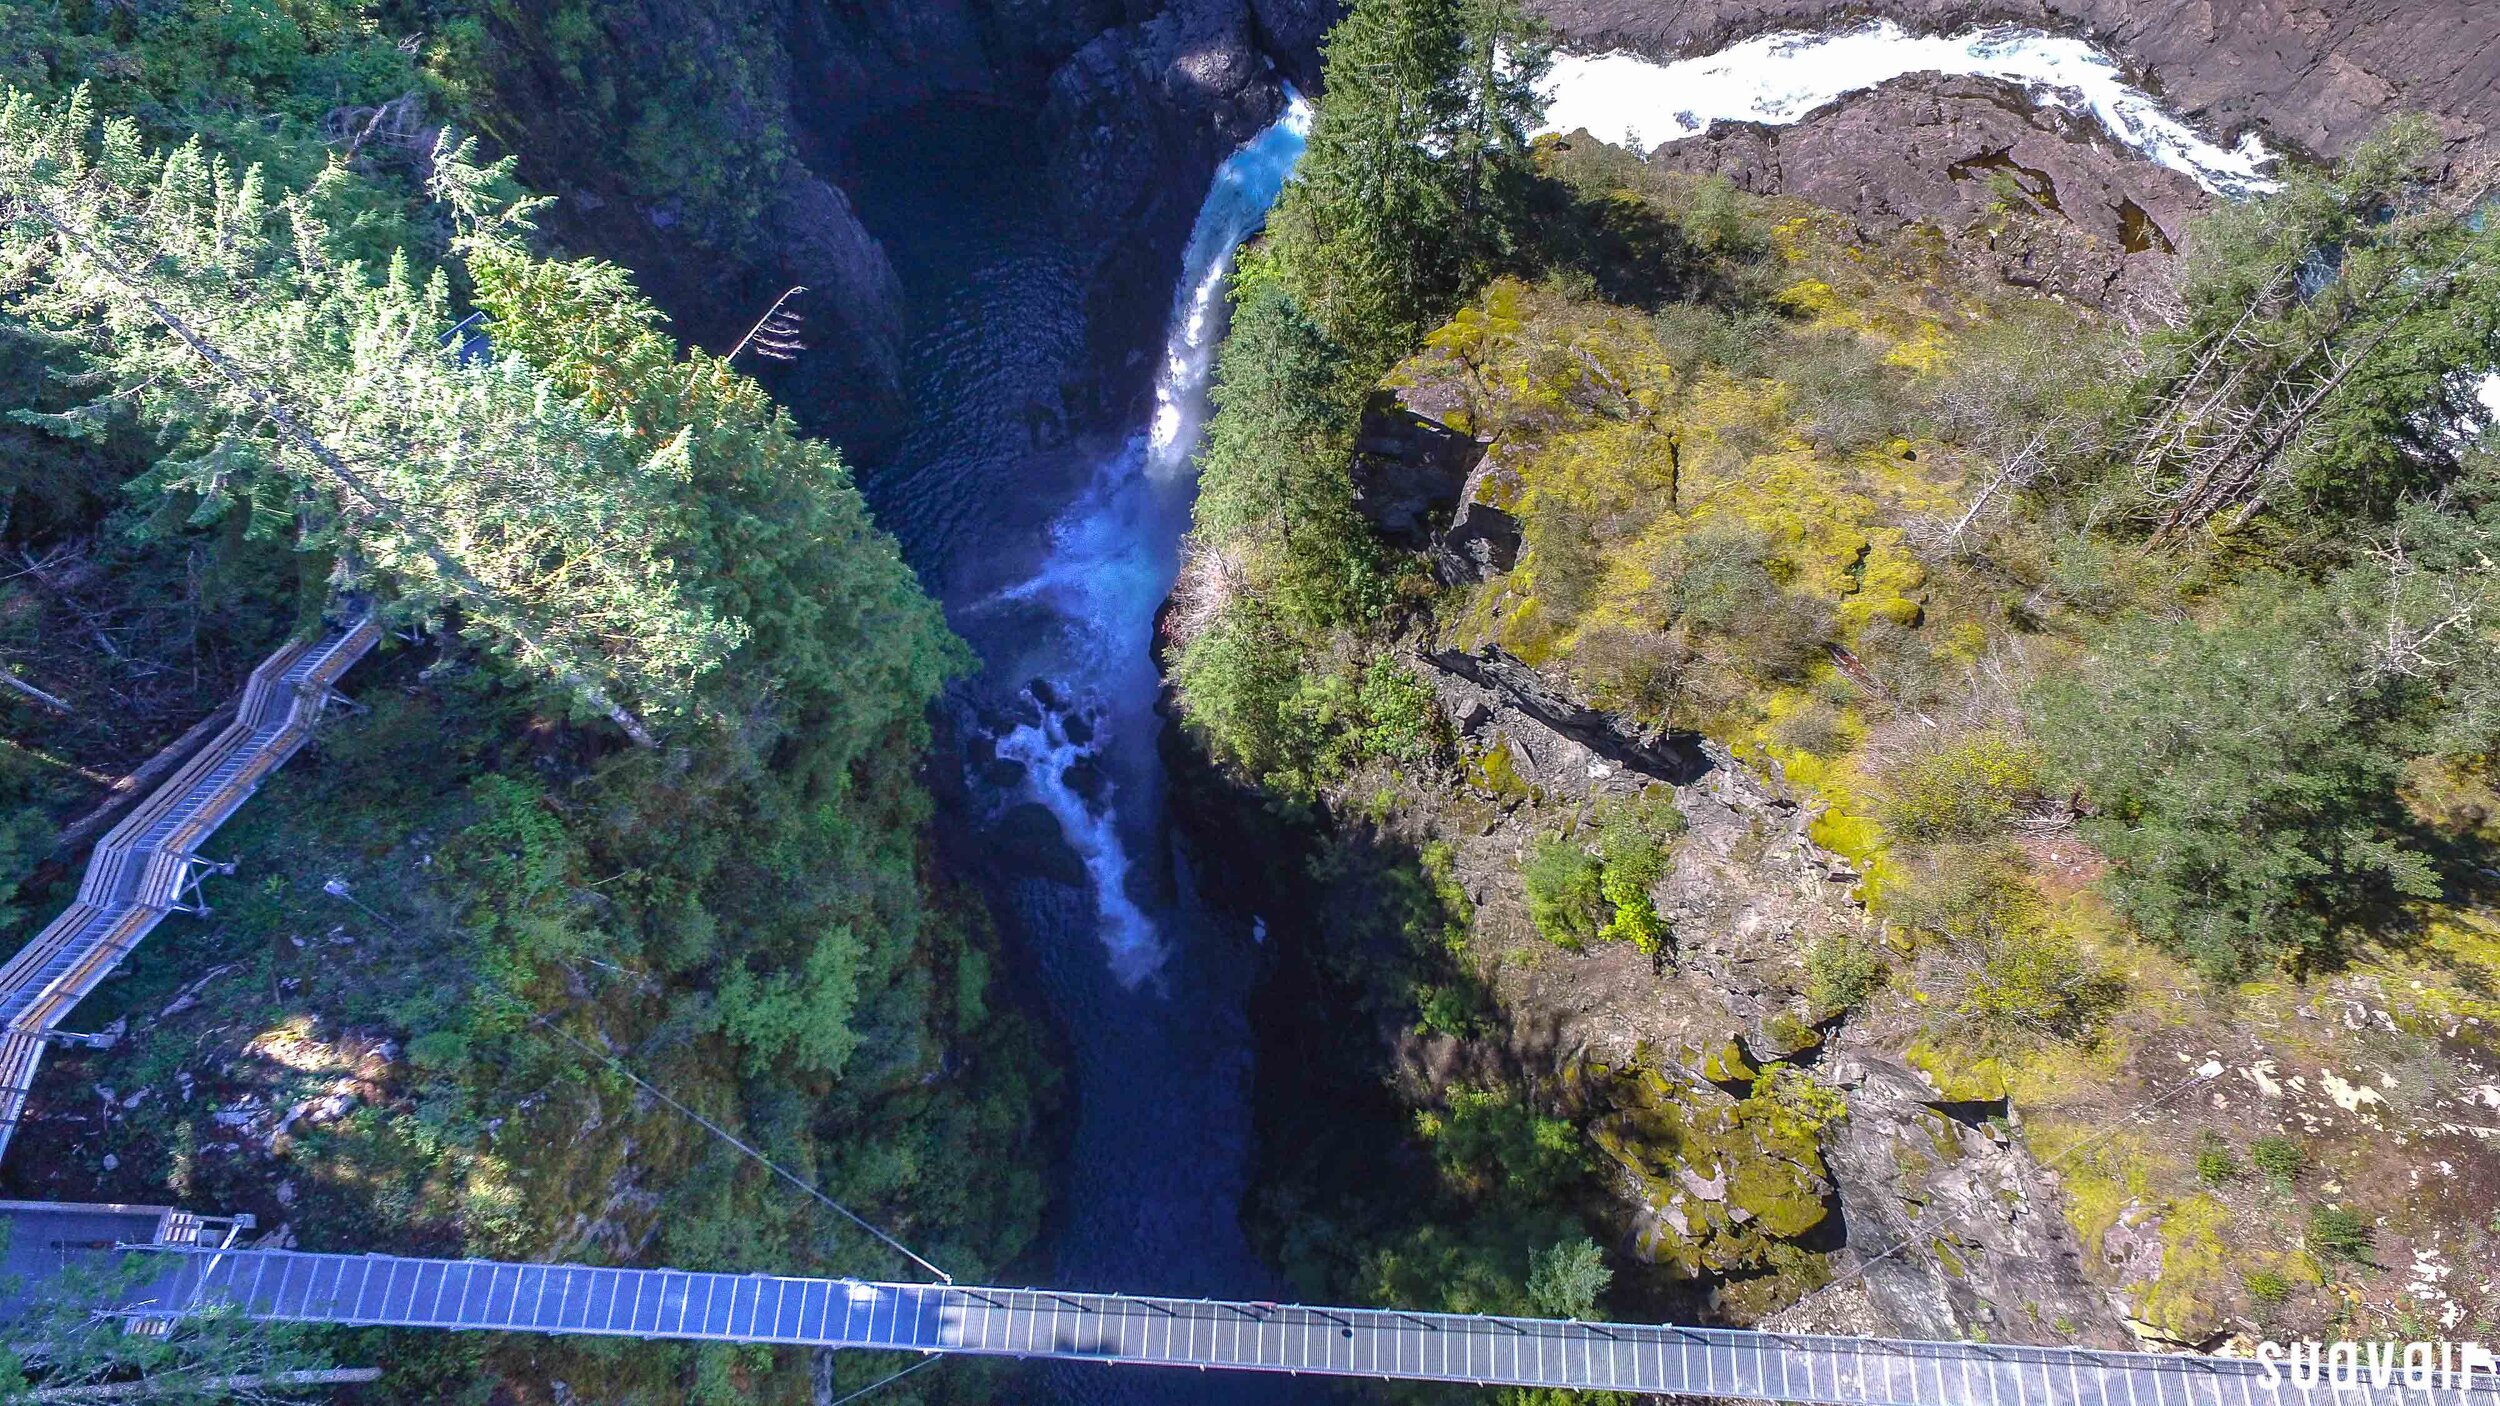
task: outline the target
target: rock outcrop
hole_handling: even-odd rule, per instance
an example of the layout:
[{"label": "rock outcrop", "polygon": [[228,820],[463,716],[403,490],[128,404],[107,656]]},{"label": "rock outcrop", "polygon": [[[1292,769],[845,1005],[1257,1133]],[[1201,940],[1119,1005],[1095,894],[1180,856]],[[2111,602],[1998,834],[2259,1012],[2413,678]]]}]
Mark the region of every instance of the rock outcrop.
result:
[{"label": "rock outcrop", "polygon": [[1677,169],[1726,175],[1746,191],[1799,197],[1842,213],[1871,231],[1922,222],[1944,233],[1958,262],[1995,271],[2010,284],[2053,292],[2093,305],[2136,303],[2159,283],[2182,226],[2207,203],[2194,181],[2121,148],[2090,116],[2035,105],[2018,86],[1994,80],[1930,75],[1905,79],[1829,106],[1790,127],[1721,123],[1705,134],[1660,146],[1651,160]]},{"label": "rock outcrop", "polygon": [[1485,449],[1477,440],[1399,404],[1393,396],[1379,395],[1365,407],[1359,428],[1352,471],[1356,507],[1385,539],[1404,548],[1420,548],[1429,545],[1439,529],[1448,525],[1463,499],[1462,493]]},{"label": "rock outcrop", "polygon": [[1846,1053],[1831,1057],[1822,1076],[1845,1093],[1849,1116],[1822,1143],[1849,1231],[1836,1283],[1777,1314],[1769,1326],[1791,1330],[2016,1342],[2037,1340],[2118,1349],[2138,1346],[2108,1294],[2087,1280],[2078,1240],[2064,1216],[2055,1178],[2024,1149],[2001,1118],[1947,1102],[1913,1070],[1881,1055]]},{"label": "rock outcrop", "polygon": [[1475,653],[1453,650],[1423,652],[1416,661],[1458,736],[1474,753],[1502,756],[1501,771],[1534,794],[1577,799],[1604,792],[1627,793],[1657,782],[1682,784],[1699,778],[1710,767],[1695,738],[1672,734],[1651,737],[1628,729],[1615,717],[1585,707],[1563,696],[1525,663],[1496,647]]},{"label": "rock outcrop", "polygon": [[1574,50],[1627,49],[1665,58],[1708,52],[1746,36],[1782,29],[1809,30],[1885,17],[1926,32],[1951,32],[1982,24],[2011,23],[2083,35],[2107,47],[2140,73],[2150,73],[2168,105],[2214,136],[2258,128],[2270,143],[2327,157],[2347,151],[2392,112],[2411,109],[2435,113],[2453,140],[2487,146],[2500,122],[2500,8],[2479,0],[1960,0],[1529,0]]},{"label": "rock outcrop", "polygon": [[[1049,135],[1054,188],[1071,248],[1093,250],[1097,359],[1106,363],[1151,337],[1169,312],[1172,275],[1216,164],[1280,114],[1285,99],[1273,66],[1262,52],[1250,0],[1169,0],[1146,19],[1106,29],[1077,49],[1050,77],[1040,120]],[[1136,270],[1169,264],[1162,276],[1138,277]]]}]

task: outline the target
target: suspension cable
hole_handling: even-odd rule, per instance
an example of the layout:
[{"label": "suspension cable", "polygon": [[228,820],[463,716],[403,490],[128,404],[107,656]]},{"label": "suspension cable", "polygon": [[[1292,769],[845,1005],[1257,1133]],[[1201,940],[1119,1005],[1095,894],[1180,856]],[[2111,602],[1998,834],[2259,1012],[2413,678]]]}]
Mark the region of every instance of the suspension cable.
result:
[{"label": "suspension cable", "polygon": [[924,1356],[921,1360],[903,1368],[867,1386],[832,1401],[826,1406],[842,1406],[859,1400],[911,1374],[942,1360],[944,1354],[932,1353]]},{"label": "suspension cable", "polygon": [[677,1112],[846,1219],[877,1240],[948,1285],[955,1283],[951,1276],[895,1238],[733,1134],[638,1075],[614,1055],[595,1048],[535,1012],[531,1020],[584,1053],[599,1060]]}]

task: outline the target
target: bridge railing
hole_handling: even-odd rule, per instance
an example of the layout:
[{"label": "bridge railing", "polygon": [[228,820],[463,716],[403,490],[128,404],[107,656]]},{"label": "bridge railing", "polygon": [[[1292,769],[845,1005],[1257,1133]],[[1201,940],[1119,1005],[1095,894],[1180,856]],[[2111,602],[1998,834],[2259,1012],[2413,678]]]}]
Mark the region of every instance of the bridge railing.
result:
[{"label": "bridge railing", "polygon": [[1844,1406],[2184,1406],[2500,1406],[2488,1366],[2479,1381],[2408,1390],[2402,1375],[2302,1386],[2290,1374],[2227,1358],[1415,1312],[779,1276],[274,1251],[179,1252],[131,1314],[159,1316],[226,1302],[265,1320],[819,1346],[1596,1390]]},{"label": "bridge railing", "polygon": [[98,841],[74,902],[0,968],[0,1156],[4,1156],[32,1088],[44,1044],[55,1028],[182,899],[185,884],[196,883],[197,848],[309,737],[333,685],[378,640],[378,627],[368,612],[312,641],[291,641],[273,653],[248,678],[232,722]]}]

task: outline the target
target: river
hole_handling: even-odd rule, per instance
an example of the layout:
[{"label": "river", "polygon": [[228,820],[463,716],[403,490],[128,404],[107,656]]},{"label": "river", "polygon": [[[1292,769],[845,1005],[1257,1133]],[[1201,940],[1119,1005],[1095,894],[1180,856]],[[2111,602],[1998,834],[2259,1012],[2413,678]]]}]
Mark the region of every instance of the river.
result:
[{"label": "river", "polygon": [[[1249,1165],[1251,1062],[1246,1010],[1258,946],[1243,921],[1201,908],[1167,822],[1149,639],[1188,521],[1210,364],[1223,327],[1222,285],[1237,246],[1257,229],[1301,151],[1310,113],[1300,100],[1217,171],[1180,261],[1164,346],[1113,368],[1087,364],[1083,281],[1089,261],[1054,230],[1033,123],[996,108],[940,104],[900,114],[859,144],[860,214],[892,253],[916,317],[908,381],[917,417],[897,452],[861,474],[870,502],[984,664],[951,701],[942,793],[953,862],[987,882],[1021,976],[1029,977],[1066,1042],[1074,1118],[1047,1263],[1020,1267],[1065,1287],[1256,1299],[1284,1292],[1248,1249],[1237,1217]],[[2040,101],[2088,107],[2119,139],[2223,192],[2263,188],[2262,147],[2217,147],[2168,115],[2081,41],[2009,30],[1925,39],[1880,25],[1820,36],[1776,35],[1674,65],[1615,55],[1563,56],[1551,80],[1552,126],[1659,142],[1726,118],[1790,122],[1837,95],[1920,68],[1995,75],[2026,83]],[[1095,1403],[1296,1400],[1318,1389],[1283,1380],[1064,1366],[1026,1369],[1009,1399]]]},{"label": "river", "polygon": [[[864,477],[862,486],[985,666],[952,702],[969,814],[949,817],[964,858],[983,869],[1022,969],[1035,978],[1071,1055],[1074,1122],[1047,1275],[1058,1286],[1242,1297],[1282,1293],[1249,1250],[1238,1222],[1250,1137],[1247,1001],[1254,950],[1243,924],[1201,909],[1171,843],[1157,745],[1159,680],[1147,649],[1154,614],[1174,582],[1194,492],[1193,466],[1234,252],[1258,228],[1300,154],[1310,109],[1294,97],[1280,119],[1221,164],[1183,251],[1164,344],[1125,423],[1086,424],[1079,252],[1058,244],[1032,173],[1043,168],[1012,120],[975,108],[922,112],[897,127],[884,157],[911,175],[889,199],[863,198],[862,216],[885,237],[922,318],[909,379],[921,415],[892,460]],[[1077,1368],[1032,1369],[1018,1399],[1111,1403],[1290,1400],[1276,1383]]]}]

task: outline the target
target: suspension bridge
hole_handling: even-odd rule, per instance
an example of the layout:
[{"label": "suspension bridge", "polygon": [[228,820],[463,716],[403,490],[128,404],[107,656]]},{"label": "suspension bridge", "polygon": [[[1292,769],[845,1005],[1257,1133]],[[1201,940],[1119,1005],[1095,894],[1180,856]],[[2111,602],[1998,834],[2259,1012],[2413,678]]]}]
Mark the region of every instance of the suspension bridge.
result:
[{"label": "suspension bridge", "polygon": [[616,1337],[1027,1358],[1371,1379],[1599,1390],[1682,1397],[1855,1406],[2262,1406],[2500,1406],[2491,1354],[2459,1344],[2410,1381],[2398,1355],[2302,1387],[2290,1372],[2235,1358],[1535,1319],[845,1279],[231,1248],[231,1228],[143,1208],[4,1204],[13,1226],[11,1270],[110,1257],[139,1267],[104,1310],[149,1324],[221,1308],[271,1322]]},{"label": "suspension bridge", "polygon": [[[81,1302],[144,1329],[218,1310],[270,1322],[663,1339],[1089,1361],[1103,1363],[1857,1406],[2393,1406],[2500,1406],[2500,1367],[2479,1347],[2452,1344],[2426,1377],[2391,1356],[2311,1382],[2233,1358],[1449,1314],[831,1278],[303,1252],[241,1246],[251,1221],[153,1207],[0,1201],[0,1324],[72,1293],[70,1270],[108,1271],[76,1283]],[[253,673],[230,725],[100,841],[75,903],[0,970],[0,1154],[24,1109],[44,1044],[62,1037],[58,1025],[170,911],[200,912],[199,879],[216,866],[198,848],[309,737],[341,675],[374,646],[378,631],[363,613],[311,640],[290,642]]]}]

